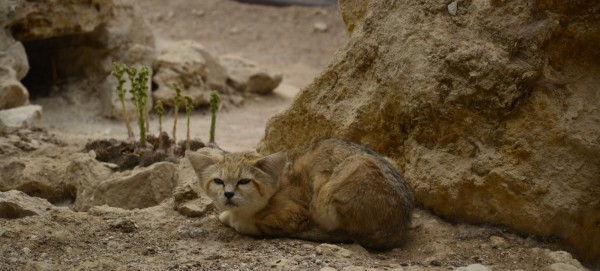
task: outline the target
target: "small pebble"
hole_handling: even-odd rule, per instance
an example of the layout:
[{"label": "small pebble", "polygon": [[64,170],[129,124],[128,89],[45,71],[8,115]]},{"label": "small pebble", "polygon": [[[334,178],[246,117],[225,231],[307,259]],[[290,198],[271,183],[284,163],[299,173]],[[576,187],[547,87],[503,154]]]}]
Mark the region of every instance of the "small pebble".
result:
[{"label": "small pebble", "polygon": [[455,15],[457,14],[457,6],[458,2],[456,1],[454,1],[447,6],[448,10],[449,13],[454,16]]},{"label": "small pebble", "polygon": [[325,32],[329,29],[327,24],[322,22],[318,22],[314,24],[314,30],[318,32]]}]

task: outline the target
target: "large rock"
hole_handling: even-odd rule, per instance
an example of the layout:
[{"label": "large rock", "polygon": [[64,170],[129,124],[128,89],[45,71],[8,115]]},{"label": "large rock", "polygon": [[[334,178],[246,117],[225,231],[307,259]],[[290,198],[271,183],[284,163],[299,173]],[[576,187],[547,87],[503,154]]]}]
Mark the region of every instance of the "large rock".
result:
[{"label": "large rock", "polygon": [[[215,58],[200,44],[193,41],[185,40],[168,44],[157,56],[154,62],[153,67],[155,74],[153,78],[154,83],[158,86],[157,90],[152,93],[155,100],[159,100],[164,104],[168,106],[174,106],[174,101],[175,91],[173,88],[173,83],[178,84],[182,90],[182,96],[188,96],[192,98],[195,107],[208,105],[211,90],[216,90],[222,92],[225,90],[226,78],[226,74],[225,70]],[[183,109],[186,107],[183,101],[179,106]]]},{"label": "large rock", "polygon": [[9,133],[16,130],[24,128],[30,128],[41,127],[42,123],[42,107],[38,105],[30,105],[4,110],[0,110],[0,133]]},{"label": "large rock", "polygon": [[227,82],[231,87],[239,92],[245,93],[266,94],[272,93],[275,88],[282,82],[282,74],[271,72],[255,63],[235,55],[225,55],[220,57],[221,62],[227,71]]},{"label": "large rock", "polygon": [[[504,225],[521,232],[561,238],[571,245],[583,259],[599,261],[600,255],[600,123],[598,89],[600,85],[600,19],[597,5],[592,1],[564,4],[559,1],[459,1],[456,15],[450,15],[447,9],[448,1],[369,1],[359,8],[368,10],[344,15],[352,33],[346,48],[335,57],[326,71],[298,95],[290,109],[270,120],[259,149],[265,153],[299,148],[324,137],[341,137],[363,144],[394,159],[414,189],[417,201],[423,206],[451,220]],[[339,1],[343,12],[348,3],[355,1]]]},{"label": "large rock", "polygon": [[[9,109],[28,104],[29,93],[25,87],[17,80],[12,77],[14,76],[0,76],[0,109]],[[1,66],[0,69],[4,69]],[[8,72],[9,75],[12,72]]]},{"label": "large rock", "polygon": [[4,192],[0,192],[0,219],[13,219],[40,214],[53,207],[47,200],[35,197],[31,197],[24,193],[20,191],[14,190]]},{"label": "large rock", "polygon": [[22,44],[14,39],[6,30],[8,23],[15,19],[17,15],[16,10],[16,3],[9,1],[2,1],[0,4],[0,110],[17,107],[28,103],[29,94],[27,90],[19,81],[27,74],[29,67],[25,50]]},{"label": "large rock", "polygon": [[73,196],[75,200],[71,208],[77,211],[87,211],[90,207],[94,206],[91,200],[94,194],[95,188],[104,180],[108,180],[113,171],[110,168],[105,166],[100,162],[96,160],[94,156],[87,153],[77,153],[72,155],[71,154],[70,162],[66,169],[66,186],[68,190]]},{"label": "large rock", "polygon": [[[52,1],[48,0],[37,1],[11,0],[0,3],[0,25],[3,29],[10,29],[10,33],[1,33],[0,40],[6,34],[8,41],[19,40],[14,46],[10,42],[0,41],[0,69],[5,66],[2,51],[10,46],[14,47],[11,54],[17,68],[13,68],[15,75],[10,77],[23,81],[31,93],[47,94],[52,86],[68,85],[75,80],[84,81],[89,85],[95,86],[92,90],[96,92],[103,102],[105,114],[115,117],[121,117],[121,108],[115,88],[116,82],[111,75],[113,62],[150,66],[153,58],[154,50],[154,37],[148,24],[128,0],[87,1],[71,0]],[[0,85],[0,97],[3,89],[8,88],[12,94],[21,90],[21,95],[13,94],[14,97],[20,97],[19,102],[12,102],[7,106],[12,107],[22,105],[21,100],[27,101],[27,90],[21,85],[8,82]],[[127,101],[130,114],[135,114],[133,106]],[[23,79],[27,72],[27,57],[31,68],[27,76]],[[20,53],[26,51],[27,56]],[[148,110],[153,106],[149,103]]]},{"label": "large rock", "polygon": [[67,170],[68,189],[77,197],[71,208],[77,211],[86,211],[95,206],[105,205],[129,210],[139,208],[145,208],[157,205],[171,196],[177,181],[176,167],[173,163],[165,162],[156,163],[148,167],[136,169],[129,171],[114,173],[88,154],[80,154],[79,157],[74,157]]},{"label": "large rock", "polygon": [[[62,157],[63,153],[57,150],[58,146],[52,145],[38,139],[17,136],[11,133],[6,141],[0,139],[1,153],[8,150],[12,153],[0,160],[0,191],[18,190],[24,192],[28,195],[46,199],[51,202],[57,204],[70,203],[72,198],[66,188],[64,178],[67,159]],[[20,155],[23,150],[30,151],[34,151],[36,155]],[[13,148],[12,152],[7,148]]]}]

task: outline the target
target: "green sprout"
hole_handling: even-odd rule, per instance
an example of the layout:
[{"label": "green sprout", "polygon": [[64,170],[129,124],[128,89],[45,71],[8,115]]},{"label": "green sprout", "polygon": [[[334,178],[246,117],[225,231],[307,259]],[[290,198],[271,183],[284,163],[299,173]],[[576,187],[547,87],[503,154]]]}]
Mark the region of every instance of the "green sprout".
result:
[{"label": "green sprout", "polygon": [[177,119],[179,108],[179,107],[181,100],[181,90],[179,86],[175,83],[172,84],[174,85],[172,85],[175,90],[174,105],[174,119],[173,130],[172,134],[174,142],[176,143],[176,133]]},{"label": "green sprout", "polygon": [[219,94],[215,91],[212,91],[210,95],[210,102],[209,100],[210,105],[211,117],[210,138],[209,143],[215,143],[215,139],[216,119],[216,115],[218,108],[220,100]]},{"label": "green sprout", "polygon": [[127,69],[125,65],[117,64],[119,63],[113,62],[114,69],[112,74],[117,81],[117,93],[121,103],[122,108],[122,112],[125,122],[128,134],[129,139],[133,139],[134,137],[133,131],[130,124],[128,112],[126,108],[125,99],[126,91],[124,87],[125,82],[126,82],[123,76]]},{"label": "green sprout", "polygon": [[187,123],[186,142],[186,150],[190,150],[190,119],[193,108],[192,98],[188,96],[185,96],[186,108]]},{"label": "green sprout", "polygon": [[145,110],[148,96],[147,91],[148,82],[150,74],[150,71],[148,67],[142,66],[139,71],[133,67],[128,67],[126,71],[132,83],[132,88],[129,90],[132,95],[131,100],[136,107],[136,110],[140,132],[140,144],[143,148],[146,144],[146,130],[145,125],[146,123],[144,119],[146,115],[146,111]]},{"label": "green sprout", "polygon": [[[128,75],[129,80],[131,83],[131,87],[129,90],[131,97],[130,99],[135,106],[136,104],[136,100],[137,96],[135,92],[135,85],[137,74],[137,69],[134,67],[125,66],[125,71]],[[136,110],[136,115],[139,121],[139,114],[138,110]],[[137,105],[136,108],[137,109]]]},{"label": "green sprout", "polygon": [[159,128],[159,149],[163,149],[164,143],[163,143],[162,126],[162,117],[164,113],[164,107],[161,101],[158,101],[155,106],[155,109],[158,116]]}]

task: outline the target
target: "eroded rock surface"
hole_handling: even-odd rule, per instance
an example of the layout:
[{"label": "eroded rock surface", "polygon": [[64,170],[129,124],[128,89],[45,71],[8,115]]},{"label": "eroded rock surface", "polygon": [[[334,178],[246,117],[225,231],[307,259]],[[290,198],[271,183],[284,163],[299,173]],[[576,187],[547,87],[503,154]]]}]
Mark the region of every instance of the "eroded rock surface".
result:
[{"label": "eroded rock surface", "polygon": [[591,1],[563,4],[553,1],[458,1],[455,16],[448,13],[448,1],[409,2],[395,1],[366,1],[354,8],[349,0],[339,2],[352,37],[346,48],[336,56],[326,71],[298,95],[291,108],[270,120],[260,150],[267,153],[298,148],[325,137],[341,137],[363,144],[396,160],[413,188],[418,203],[451,220],[504,225],[521,232],[558,237],[568,242],[584,259],[597,261],[600,257],[600,174],[600,103],[598,88],[600,84],[600,20],[598,5]]},{"label": "eroded rock surface", "polygon": [[20,191],[14,190],[4,192],[0,192],[0,219],[14,219],[29,216],[37,215],[53,207],[47,200],[35,197],[31,197],[24,193]]}]

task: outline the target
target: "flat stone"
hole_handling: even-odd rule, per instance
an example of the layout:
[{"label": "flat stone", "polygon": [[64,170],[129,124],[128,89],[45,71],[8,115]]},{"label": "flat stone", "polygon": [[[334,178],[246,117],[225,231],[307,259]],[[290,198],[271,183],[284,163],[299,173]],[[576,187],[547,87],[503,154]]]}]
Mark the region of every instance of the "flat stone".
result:
[{"label": "flat stone", "polygon": [[447,5],[448,11],[453,16],[457,14],[457,8],[458,2],[456,1],[451,2],[448,6]]},{"label": "flat stone", "polygon": [[267,94],[272,92],[281,83],[283,76],[279,73],[273,73],[253,62],[234,55],[225,55],[220,57],[221,64],[226,68],[228,76],[227,82],[231,87],[240,92],[244,92],[262,94]]},{"label": "flat stone", "polygon": [[583,271],[587,269],[585,269],[576,267],[572,265],[565,263],[555,263],[551,265],[546,267],[545,270],[548,271]]},{"label": "flat stone", "polygon": [[0,218],[10,219],[14,219],[21,218],[29,216],[38,215],[53,207],[47,200],[35,197],[31,197],[24,193],[20,191],[14,190],[4,192],[0,192]]},{"label": "flat stone", "polygon": [[42,107],[38,105],[29,105],[5,110],[0,110],[0,132],[8,133],[20,129],[25,128],[29,128],[40,127],[42,124]]},{"label": "flat stone", "polygon": [[201,197],[202,198],[197,198],[190,201],[184,202],[177,207],[177,211],[181,214],[188,217],[203,217],[206,213],[214,208],[214,206],[211,200],[207,198]]},{"label": "flat stone", "polygon": [[336,245],[324,243],[319,245],[315,248],[315,250],[317,255],[321,255],[337,257],[348,258],[352,255],[352,252],[346,249]]},{"label": "flat stone", "polygon": [[492,270],[488,267],[484,265],[480,264],[472,264],[465,267],[460,267],[455,270],[460,271],[490,271]]}]

